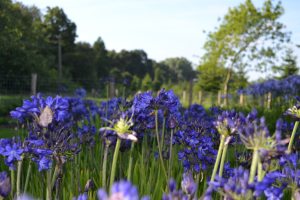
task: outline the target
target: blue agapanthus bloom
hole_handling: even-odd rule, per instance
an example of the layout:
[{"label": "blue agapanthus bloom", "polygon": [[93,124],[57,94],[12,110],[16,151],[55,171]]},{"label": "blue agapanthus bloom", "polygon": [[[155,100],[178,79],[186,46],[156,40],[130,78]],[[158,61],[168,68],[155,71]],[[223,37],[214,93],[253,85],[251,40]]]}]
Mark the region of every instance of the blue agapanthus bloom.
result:
[{"label": "blue agapanthus bloom", "polygon": [[123,84],[123,86],[127,86],[129,82],[129,80],[125,78],[121,80],[121,84]]},{"label": "blue agapanthus bloom", "polygon": [[87,97],[86,96],[86,92],[83,88],[81,89],[76,89],[75,94],[77,96],[81,98]]},{"label": "blue agapanthus bloom", "polygon": [[102,79],[102,83],[106,85],[110,82],[115,82],[114,77],[113,77],[109,75],[108,76],[108,77]]},{"label": "blue agapanthus bloom", "polygon": [[7,157],[7,161],[10,162],[14,160],[21,160],[21,156],[19,156],[23,153],[24,149],[18,148],[18,146],[15,142],[12,147],[9,145],[8,144],[5,148],[5,151],[1,154]]},{"label": "blue agapanthus bloom", "polygon": [[7,176],[7,172],[3,171],[5,172],[0,172],[0,197],[2,197],[3,198],[8,196],[11,190],[11,186],[9,177]]},{"label": "blue agapanthus bloom", "polygon": [[[69,106],[68,101],[64,98],[58,96],[54,99],[50,96],[45,99],[43,97],[42,98],[40,93],[36,96],[38,97],[32,96],[31,97],[31,101],[29,100],[23,100],[23,105],[21,108],[17,108],[16,111],[11,111],[10,113],[13,118],[16,119],[24,120],[25,119],[27,115],[31,115],[34,119],[40,123],[41,121],[40,117],[44,110],[44,109],[48,108],[47,119],[49,119],[53,118],[53,120],[57,122],[62,121],[63,121],[64,117],[67,113],[67,111]],[[51,118],[49,118],[49,115],[51,115]]]},{"label": "blue agapanthus bloom", "polygon": [[209,182],[209,186],[204,194],[205,200],[207,200],[212,199],[212,195],[214,191],[220,192],[221,194],[225,195],[225,199],[239,199],[250,200],[261,196],[265,190],[269,188],[272,184],[276,182],[276,178],[273,178],[271,175],[267,174],[266,175],[261,182],[254,182],[249,184],[249,171],[244,169],[240,166],[239,168],[235,168],[234,171],[234,175],[229,178],[229,179],[219,177],[217,174],[214,182]]},{"label": "blue agapanthus bloom", "polygon": [[138,113],[145,109],[156,110],[158,110],[168,108],[169,112],[173,113],[177,111],[179,107],[179,99],[174,95],[173,90],[165,91],[164,92],[164,87],[160,92],[157,98],[152,96],[153,91],[141,93],[139,95],[135,96],[135,99],[133,103],[136,105],[136,112]]},{"label": "blue agapanthus bloom", "polygon": [[[182,183],[183,190],[187,190],[190,192],[186,194],[188,195],[183,194],[182,190],[176,190],[176,181],[172,178],[170,179],[168,184],[169,188],[169,193],[167,194],[163,194],[162,196],[162,200],[175,200],[173,199],[180,200],[185,200],[189,199],[189,196],[193,196],[193,193],[195,189],[196,185],[191,178],[192,177],[186,176],[184,173],[184,180]],[[192,197],[194,198],[190,200],[195,200],[198,198],[196,197]]]},{"label": "blue agapanthus bloom", "polygon": [[[139,200],[140,198],[137,187],[131,184],[131,182],[123,180],[116,182],[112,185],[111,191],[111,195],[109,196],[105,189],[99,189],[97,192],[97,194],[98,200],[114,200],[118,199],[131,200]],[[151,198],[147,197],[144,197],[140,199],[143,200],[148,200]]]}]

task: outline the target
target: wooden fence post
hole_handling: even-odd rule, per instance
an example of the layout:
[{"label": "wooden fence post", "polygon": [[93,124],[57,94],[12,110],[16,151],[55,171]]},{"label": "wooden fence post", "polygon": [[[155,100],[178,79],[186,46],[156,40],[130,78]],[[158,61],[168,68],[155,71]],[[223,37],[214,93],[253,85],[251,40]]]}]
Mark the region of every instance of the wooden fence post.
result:
[{"label": "wooden fence post", "polygon": [[157,93],[157,98],[159,96],[160,92],[160,90],[158,90]]},{"label": "wooden fence post", "polygon": [[37,75],[36,73],[32,73],[31,76],[31,95],[34,95],[35,97],[36,93],[36,89]]},{"label": "wooden fence post", "polygon": [[202,91],[199,91],[199,104],[203,103],[202,102]]},{"label": "wooden fence post", "polygon": [[114,98],[114,82],[112,81],[109,82],[110,92],[110,99]]},{"label": "wooden fence post", "polygon": [[270,109],[271,99],[271,92],[269,92],[268,95],[268,101],[267,108]]},{"label": "wooden fence post", "polygon": [[243,106],[243,92],[240,96],[240,105]]},{"label": "wooden fence post", "polygon": [[115,89],[115,94],[117,98],[118,96],[118,89]]},{"label": "wooden fence post", "polygon": [[221,105],[221,91],[219,89],[218,94],[218,105]]},{"label": "wooden fence post", "polygon": [[193,79],[190,80],[190,85],[189,98],[189,107],[190,107],[192,103],[193,93]]},{"label": "wooden fence post", "polygon": [[183,91],[183,103],[185,103],[186,97],[186,91]]}]

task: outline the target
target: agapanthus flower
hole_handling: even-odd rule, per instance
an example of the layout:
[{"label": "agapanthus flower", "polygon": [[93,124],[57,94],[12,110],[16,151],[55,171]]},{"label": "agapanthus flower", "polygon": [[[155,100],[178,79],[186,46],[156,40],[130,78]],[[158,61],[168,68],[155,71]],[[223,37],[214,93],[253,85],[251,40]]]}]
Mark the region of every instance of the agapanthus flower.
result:
[{"label": "agapanthus flower", "polygon": [[77,96],[81,98],[87,97],[86,96],[86,92],[83,88],[81,89],[76,89],[75,94]]},{"label": "agapanthus flower", "polygon": [[249,171],[244,169],[240,166],[239,168],[235,168],[234,171],[234,175],[232,176],[228,179],[219,177],[217,174],[214,182],[209,182],[209,186],[208,188],[204,194],[205,200],[212,199],[213,190],[214,191],[216,191],[225,196],[225,199],[236,200],[250,200],[261,196],[265,190],[271,186],[276,180],[276,178],[272,178],[267,175],[264,178],[261,182],[254,182],[250,184],[248,183],[249,181]]},{"label": "agapanthus flower", "polygon": [[130,129],[134,124],[132,120],[134,112],[134,105],[132,108],[132,115],[130,119],[128,121],[128,112],[122,112],[121,115],[120,119],[118,120],[111,121],[105,118],[101,117],[101,120],[105,121],[111,124],[113,126],[109,127],[101,127],[99,131],[111,130],[116,132],[116,133],[120,139],[127,139],[132,141],[137,142],[138,140],[136,136],[136,132]]},{"label": "agapanthus flower", "polygon": [[129,82],[129,80],[125,78],[121,80],[121,84],[123,84],[123,86],[127,86]]},{"label": "agapanthus flower", "polygon": [[285,115],[290,115],[293,119],[295,121],[300,121],[300,97],[298,96],[296,97],[297,103],[298,104],[296,104],[291,108],[290,108],[286,111]]},{"label": "agapanthus flower", "polygon": [[0,172],[0,198],[3,198],[8,196],[11,190],[10,178],[7,176],[7,172],[3,171],[5,172]]},{"label": "agapanthus flower", "polygon": [[[195,200],[198,198],[196,197],[190,198],[195,194],[186,194],[188,195],[183,194],[182,190],[176,190],[176,183],[174,179],[172,178],[171,178],[168,183],[169,189],[170,189],[168,194],[163,194],[162,196],[162,200],[186,200],[188,199]],[[194,187],[195,185],[194,183],[190,182],[187,184],[192,184],[187,187]],[[185,187],[187,186],[185,185],[184,185]]]},{"label": "agapanthus flower", "polygon": [[173,90],[165,91],[164,92],[164,87],[160,92],[157,98],[152,96],[153,91],[141,93],[135,97],[134,103],[136,107],[136,112],[138,113],[141,111],[145,109],[156,110],[164,109],[167,107],[170,113],[174,113],[178,110],[179,102],[178,98],[173,94]]},{"label": "agapanthus flower", "polygon": [[38,97],[32,96],[31,97],[32,101],[28,100],[23,100],[23,104],[22,108],[17,108],[16,111],[11,111],[11,116],[15,119],[24,118],[24,113],[30,115],[38,122],[40,126],[47,128],[48,125],[53,121],[54,121],[58,122],[63,121],[64,117],[67,113],[67,112],[69,105],[67,100],[61,97],[57,97],[53,99],[52,97],[47,97],[46,99],[42,98],[40,93],[36,96]]},{"label": "agapanthus flower", "polygon": [[[118,200],[116,199],[125,200],[139,200],[140,198],[138,191],[136,186],[132,185],[131,182],[123,180],[116,182],[112,185],[111,191],[111,195],[109,196],[105,189],[99,189],[97,192],[97,194],[98,200]],[[148,200],[151,198],[147,197],[144,197],[140,199],[143,200]]]},{"label": "agapanthus flower", "polygon": [[22,160],[21,155],[23,153],[24,149],[18,148],[17,144],[15,142],[12,147],[9,145],[6,146],[5,150],[2,154],[2,155],[7,156],[7,161],[10,162],[14,160]]}]

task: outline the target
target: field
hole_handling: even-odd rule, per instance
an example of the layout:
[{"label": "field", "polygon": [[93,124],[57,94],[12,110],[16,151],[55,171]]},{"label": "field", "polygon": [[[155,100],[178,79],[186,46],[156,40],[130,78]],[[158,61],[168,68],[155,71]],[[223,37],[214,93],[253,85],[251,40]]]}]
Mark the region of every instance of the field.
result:
[{"label": "field", "polygon": [[[254,110],[253,107],[260,100],[250,99],[242,106],[237,104],[222,107],[218,106],[193,104],[189,106],[171,92],[162,90],[159,95],[145,92],[131,98],[97,99],[87,98],[84,89],[76,90],[77,97],[49,97],[37,96],[22,103],[22,98],[30,99],[26,97],[15,97],[3,96],[0,102],[11,102],[9,107],[2,106],[3,109],[11,109],[12,118],[6,117],[10,125],[0,129],[0,151],[5,162],[1,162],[0,171],[6,171],[2,176],[9,177],[9,182],[0,179],[1,195],[7,199],[24,198],[23,194],[29,194],[31,199],[87,199],[112,199],[118,195],[124,199],[205,199],[252,199],[256,197],[263,199],[286,199],[297,198],[298,179],[288,170],[298,170],[298,154],[299,130],[291,117],[282,115],[298,101],[293,98],[284,101],[281,96],[273,97],[270,108],[266,108],[266,103]],[[295,106],[292,115],[297,118],[299,109]]]}]

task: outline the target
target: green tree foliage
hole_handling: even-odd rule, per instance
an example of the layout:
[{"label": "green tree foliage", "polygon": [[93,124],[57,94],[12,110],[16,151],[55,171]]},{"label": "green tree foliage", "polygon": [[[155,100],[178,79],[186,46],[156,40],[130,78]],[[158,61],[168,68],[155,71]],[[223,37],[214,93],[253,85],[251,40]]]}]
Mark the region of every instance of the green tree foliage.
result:
[{"label": "green tree foliage", "polygon": [[134,75],[131,83],[130,89],[133,91],[138,91],[140,87],[140,78],[138,76]]},{"label": "green tree foliage", "polygon": [[181,57],[182,58],[175,57],[177,58],[169,58],[165,60],[160,63],[162,65],[168,66],[168,68],[164,67],[163,71],[164,69],[165,74],[167,74],[170,76],[167,78],[171,78],[173,83],[178,83],[179,81],[190,80],[191,77],[192,79],[193,71],[193,70],[191,62],[187,60],[188,59]]},{"label": "green tree foliage", "polygon": [[141,88],[143,91],[147,91],[152,89],[152,80],[149,74],[147,73],[143,79],[142,81]]},{"label": "green tree foliage", "polygon": [[156,91],[160,90],[161,88],[161,86],[163,82],[163,78],[161,72],[162,71],[158,68],[155,69],[155,74],[153,84],[153,90]]},{"label": "green tree foliage", "polygon": [[[228,13],[224,16],[223,20],[215,32],[209,32],[207,40],[204,46],[206,52],[202,58],[202,65],[209,66],[205,63],[210,63],[210,66],[223,67],[228,69],[227,75],[224,81],[224,93],[226,97],[228,86],[232,73],[237,66],[236,63],[238,60],[244,63],[250,63],[253,61],[249,66],[254,68],[257,70],[266,70],[273,65],[277,52],[281,50],[283,42],[289,42],[290,38],[290,33],[284,32],[285,26],[277,20],[285,12],[279,1],[275,6],[271,0],[265,1],[262,8],[256,8],[250,0],[246,0],[246,2],[239,5],[239,6],[229,9]],[[224,104],[227,105],[227,98],[224,98]]]},{"label": "green tree foliage", "polygon": [[105,44],[101,37],[97,37],[99,38],[94,42],[93,47],[93,49],[95,53],[94,63],[96,68],[97,77],[103,77],[108,75],[109,73],[109,66],[108,68],[109,63],[108,52],[106,49]]},{"label": "green tree foliage", "polygon": [[280,79],[284,79],[288,76],[290,75],[294,75],[298,74],[299,70],[299,69],[297,66],[297,56],[293,55],[294,51],[290,48],[285,51],[285,56],[283,57],[282,58],[283,63],[279,66],[273,66],[273,72],[281,74],[280,75],[280,76],[274,78]]},{"label": "green tree foliage", "polygon": [[[56,7],[52,8],[48,7],[46,13],[43,18],[44,18],[44,20],[42,24],[43,29],[42,30],[44,34],[46,39],[53,44],[56,45],[58,44],[57,36],[61,34],[61,40],[62,52],[72,52],[75,48],[75,38],[77,37],[76,32],[76,24],[70,20],[64,12],[62,8]],[[57,54],[57,50],[54,50],[53,54]]]}]

